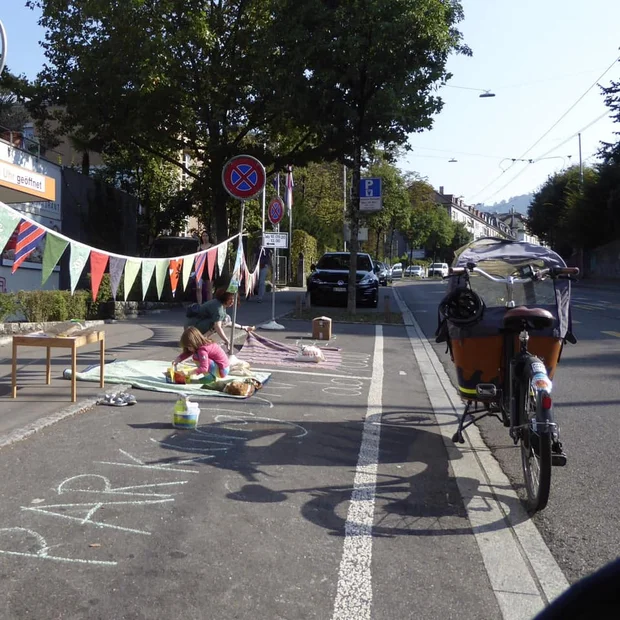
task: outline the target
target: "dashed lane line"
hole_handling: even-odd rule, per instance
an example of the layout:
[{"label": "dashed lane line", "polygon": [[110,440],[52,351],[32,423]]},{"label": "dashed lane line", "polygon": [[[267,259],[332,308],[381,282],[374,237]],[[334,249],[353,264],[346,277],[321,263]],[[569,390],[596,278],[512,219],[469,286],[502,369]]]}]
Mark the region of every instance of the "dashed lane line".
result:
[{"label": "dashed lane line", "polygon": [[439,359],[400,295],[395,290],[395,296],[404,318],[406,330],[440,429],[460,493],[494,593],[504,620],[530,620],[548,603],[557,597],[569,587],[568,582],[523,506],[499,464],[483,441],[477,426],[471,425],[465,435],[468,447],[458,447],[450,440],[456,428],[456,414],[461,412],[462,404]]},{"label": "dashed lane line", "polygon": [[620,338],[620,332],[614,331],[603,331],[600,333],[618,338]]}]

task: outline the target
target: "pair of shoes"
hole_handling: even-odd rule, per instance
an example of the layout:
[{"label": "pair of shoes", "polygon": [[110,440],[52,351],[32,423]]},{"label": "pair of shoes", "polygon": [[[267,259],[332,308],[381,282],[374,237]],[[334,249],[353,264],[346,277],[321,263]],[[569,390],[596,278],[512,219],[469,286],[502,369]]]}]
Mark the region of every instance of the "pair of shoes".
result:
[{"label": "pair of shoes", "polygon": [[132,395],[122,392],[124,393],[112,393],[106,394],[101,398],[97,402],[98,405],[103,405],[120,407],[122,406],[135,405],[137,402],[136,398]]}]

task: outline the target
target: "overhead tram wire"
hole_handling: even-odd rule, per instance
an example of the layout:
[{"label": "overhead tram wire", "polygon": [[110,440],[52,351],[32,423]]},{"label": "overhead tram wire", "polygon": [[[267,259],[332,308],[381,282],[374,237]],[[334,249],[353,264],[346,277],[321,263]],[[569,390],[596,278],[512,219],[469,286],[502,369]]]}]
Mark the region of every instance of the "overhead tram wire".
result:
[{"label": "overhead tram wire", "polygon": [[[550,133],[572,110],[598,83],[615,64],[620,60],[620,56],[619,55],[605,70],[569,108],[561,116],[556,122],[517,159],[505,170],[484,187],[484,188],[473,195],[470,199],[482,194],[498,180],[509,170],[513,167],[518,160],[522,159]],[[511,183],[517,177],[515,176],[507,185]],[[523,170],[516,176],[518,176],[524,171]],[[493,196],[500,191],[499,189]]]}]

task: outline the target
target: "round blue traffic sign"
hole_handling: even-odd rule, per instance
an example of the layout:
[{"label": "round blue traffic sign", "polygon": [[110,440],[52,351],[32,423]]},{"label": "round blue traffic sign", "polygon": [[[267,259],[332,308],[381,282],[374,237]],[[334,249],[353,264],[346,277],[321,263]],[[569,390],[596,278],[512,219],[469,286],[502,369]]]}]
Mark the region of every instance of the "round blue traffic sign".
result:
[{"label": "round blue traffic sign", "polygon": [[232,158],[223,166],[222,179],[224,187],[231,196],[238,199],[245,200],[254,197],[262,191],[265,185],[266,174],[263,166],[260,161],[251,156],[245,155],[241,155]]},{"label": "round blue traffic sign", "polygon": [[271,200],[269,204],[268,211],[268,217],[270,222],[274,225],[278,224],[282,220],[284,213],[284,206],[282,200],[277,197]]}]

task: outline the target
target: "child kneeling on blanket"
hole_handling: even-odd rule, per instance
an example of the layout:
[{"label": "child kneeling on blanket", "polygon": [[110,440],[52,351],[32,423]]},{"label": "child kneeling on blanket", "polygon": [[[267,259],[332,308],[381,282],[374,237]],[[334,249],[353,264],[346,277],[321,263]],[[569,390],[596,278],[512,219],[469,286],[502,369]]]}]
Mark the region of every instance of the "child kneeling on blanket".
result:
[{"label": "child kneeling on blanket", "polygon": [[190,375],[203,375],[198,381],[204,384],[210,384],[227,376],[230,371],[230,365],[228,357],[221,347],[211,340],[207,338],[195,327],[188,327],[183,333],[181,337],[180,344],[182,351],[173,362],[173,367],[191,356],[197,367],[191,371]]}]

